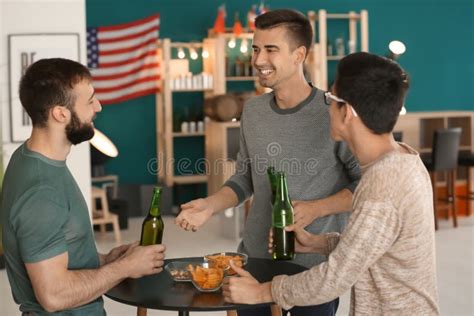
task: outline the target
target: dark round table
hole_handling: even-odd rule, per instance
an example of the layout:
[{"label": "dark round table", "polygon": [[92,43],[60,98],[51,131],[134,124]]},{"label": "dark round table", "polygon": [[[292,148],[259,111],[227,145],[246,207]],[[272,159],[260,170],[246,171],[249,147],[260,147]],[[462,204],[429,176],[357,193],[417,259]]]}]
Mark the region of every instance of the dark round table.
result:
[{"label": "dark round table", "polygon": [[[118,302],[143,308],[162,310],[176,310],[180,316],[188,316],[190,311],[211,311],[234,310],[246,308],[253,306],[259,306],[270,305],[270,303],[257,305],[233,304],[226,303],[222,294],[222,289],[215,292],[202,293],[198,291],[191,282],[174,282],[164,269],[161,273],[137,279],[126,279],[105,294],[109,298]],[[249,258],[248,262],[245,267],[259,282],[264,282],[271,281],[274,276],[281,274],[293,275],[306,270],[306,268],[289,261],[274,261],[270,259]],[[165,260],[165,265],[172,261],[202,261],[202,257],[195,257],[191,258],[183,258],[169,259]]]}]

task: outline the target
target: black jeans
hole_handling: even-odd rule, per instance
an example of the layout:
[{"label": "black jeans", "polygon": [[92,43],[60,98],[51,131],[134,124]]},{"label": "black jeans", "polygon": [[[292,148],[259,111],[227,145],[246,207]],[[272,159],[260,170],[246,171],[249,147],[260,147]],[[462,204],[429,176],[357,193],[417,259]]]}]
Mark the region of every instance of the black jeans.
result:
[{"label": "black jeans", "polygon": [[[283,316],[288,315],[288,312],[290,312],[292,316],[335,316],[338,308],[339,302],[339,298],[338,298],[330,302],[324,304],[311,306],[297,306],[289,310],[283,310]],[[257,307],[255,308],[251,308],[238,310],[238,316],[271,316],[271,311],[270,307]]]}]

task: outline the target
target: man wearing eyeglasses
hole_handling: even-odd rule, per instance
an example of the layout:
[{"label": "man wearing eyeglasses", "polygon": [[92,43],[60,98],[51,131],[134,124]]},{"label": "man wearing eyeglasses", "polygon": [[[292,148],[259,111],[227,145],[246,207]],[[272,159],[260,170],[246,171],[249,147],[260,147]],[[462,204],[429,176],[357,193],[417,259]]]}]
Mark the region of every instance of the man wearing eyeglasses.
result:
[{"label": "man wearing eyeglasses", "polygon": [[[352,194],[360,178],[359,165],[345,144],[331,139],[329,131],[329,113],[324,101],[324,92],[312,86],[305,80],[303,66],[312,44],[313,34],[309,21],[303,14],[290,10],[272,10],[256,18],[256,30],[254,34],[252,62],[261,85],[272,89],[272,92],[250,99],[245,106],[241,120],[240,146],[236,164],[236,172],[218,192],[204,199],[198,199],[182,205],[182,211],[176,219],[176,224],[187,230],[197,230],[215,213],[237,205],[253,196],[253,201],[247,218],[239,250],[252,257],[271,258],[267,252],[268,231],[271,226],[271,190],[266,171],[267,167],[273,165],[276,170],[284,171],[287,176],[289,193],[294,205],[296,225],[316,234],[335,231],[340,232],[344,229],[351,207]],[[332,302],[316,306],[291,309],[291,315],[334,315],[339,302],[335,297]],[[297,254],[294,262],[309,268],[326,260],[325,256],[318,254]],[[271,315],[268,307],[257,309],[239,309],[239,315]]]},{"label": "man wearing eyeglasses", "polygon": [[[260,284],[246,271],[232,265],[241,277],[228,279],[222,288],[225,297],[228,302],[254,304],[268,302],[275,302],[286,309],[296,306],[319,304],[330,301],[351,289],[350,315],[439,315],[436,279],[433,200],[430,178],[417,152],[407,145],[395,142],[392,132],[403,105],[408,87],[407,76],[397,64],[385,58],[367,53],[356,53],[343,58],[339,63],[335,83],[331,91],[324,94],[331,118],[331,135],[333,139],[345,141],[361,164],[362,178],[354,194],[352,214],[343,233],[312,234],[296,225],[289,226],[286,231],[294,231],[296,235],[296,251],[304,253],[314,252],[328,255],[328,261],[299,274],[291,276],[277,276],[270,282]],[[272,245],[272,236],[270,236],[270,249]]]}]

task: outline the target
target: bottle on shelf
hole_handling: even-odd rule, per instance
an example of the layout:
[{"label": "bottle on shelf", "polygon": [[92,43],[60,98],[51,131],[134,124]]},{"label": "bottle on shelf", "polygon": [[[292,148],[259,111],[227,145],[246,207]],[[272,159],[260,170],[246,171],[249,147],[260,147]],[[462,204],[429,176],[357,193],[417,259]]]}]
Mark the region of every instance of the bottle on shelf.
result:
[{"label": "bottle on shelf", "polygon": [[252,71],[251,58],[250,56],[246,55],[244,61],[244,66],[243,64],[244,72],[244,76],[248,77],[252,75]]},{"label": "bottle on shelf", "polygon": [[347,53],[351,54],[356,52],[356,42],[352,40],[349,40],[348,42],[348,46],[349,52]]},{"label": "bottle on shelf", "polygon": [[327,55],[329,56],[333,56],[333,47],[329,39],[327,42]]},{"label": "bottle on shelf", "polygon": [[188,73],[185,78],[185,89],[193,89],[193,83],[192,79],[193,77],[191,72],[188,72]]},{"label": "bottle on shelf", "polygon": [[190,71],[188,74],[179,76],[174,78],[170,81],[170,86],[172,91],[189,90],[195,90],[212,89],[213,85],[213,79],[212,75],[204,72],[197,74],[192,74]]},{"label": "bottle on shelf", "polygon": [[337,56],[344,56],[345,54],[345,52],[344,41],[342,37],[338,37],[335,42]]},{"label": "bottle on shelf", "polygon": [[196,122],[192,121],[190,122],[189,123],[189,132],[191,133],[195,133],[196,131]]},{"label": "bottle on shelf", "polygon": [[240,57],[237,57],[235,61],[235,76],[240,77],[240,76],[244,76],[244,64]]},{"label": "bottle on shelf", "polygon": [[141,234],[140,245],[144,246],[158,244],[162,244],[162,239],[164,228],[164,223],[161,217],[161,212],[160,208],[161,200],[161,194],[162,190],[161,187],[155,187],[153,191],[153,195],[149,211],[147,216],[144,220],[142,226],[142,230]]},{"label": "bottle on shelf", "polygon": [[179,113],[175,112],[174,114],[173,112],[173,132],[180,132],[181,130],[180,126],[181,126],[182,119],[182,115]]},{"label": "bottle on shelf", "polygon": [[275,260],[292,260],[294,256],[295,237],[294,232],[289,232],[285,231],[285,227],[294,224],[294,211],[289,197],[286,176],[284,172],[277,172],[277,184],[274,205],[273,203],[272,218],[273,244],[273,251],[272,258]]},{"label": "bottle on shelf", "polygon": [[234,70],[235,72],[234,66],[228,56],[225,57],[226,69],[226,76],[229,77],[234,76]]},{"label": "bottle on shelf", "polygon": [[197,124],[197,132],[199,133],[203,133],[204,131],[204,122],[202,121],[198,121]]}]

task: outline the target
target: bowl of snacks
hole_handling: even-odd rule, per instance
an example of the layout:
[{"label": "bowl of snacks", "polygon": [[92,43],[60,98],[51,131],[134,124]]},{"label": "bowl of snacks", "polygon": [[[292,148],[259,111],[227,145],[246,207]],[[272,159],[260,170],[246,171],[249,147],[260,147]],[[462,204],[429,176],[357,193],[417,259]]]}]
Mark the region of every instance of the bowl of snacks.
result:
[{"label": "bowl of snacks", "polygon": [[237,273],[232,269],[230,267],[230,260],[233,260],[234,264],[239,267],[243,267],[248,261],[248,257],[246,254],[234,252],[223,252],[211,254],[204,256],[204,260],[209,263],[211,267],[219,268],[225,271],[226,275],[234,275]]},{"label": "bowl of snacks", "polygon": [[191,264],[196,264],[188,261],[172,261],[166,265],[164,269],[165,269],[173,280],[177,282],[190,282],[191,280],[191,274],[188,267]]},{"label": "bowl of snacks", "polygon": [[191,276],[191,280],[193,284],[199,291],[204,292],[213,292],[219,290],[222,285],[222,283],[224,276],[224,272],[222,269],[214,267],[209,267],[209,263],[204,263],[200,264],[191,264],[188,266]]}]

